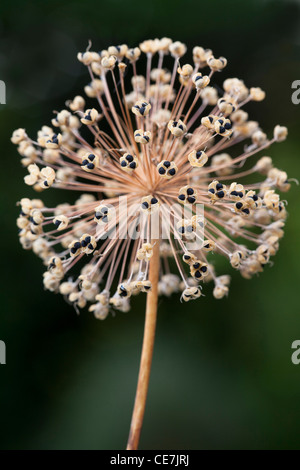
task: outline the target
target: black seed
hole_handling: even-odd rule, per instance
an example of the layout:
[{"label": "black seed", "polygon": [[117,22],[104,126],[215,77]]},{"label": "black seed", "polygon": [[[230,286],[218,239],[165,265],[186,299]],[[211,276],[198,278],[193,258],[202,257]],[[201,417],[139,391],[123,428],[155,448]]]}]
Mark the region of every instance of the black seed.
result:
[{"label": "black seed", "polygon": [[88,247],[90,250],[94,250],[94,248],[92,244],[89,244]]},{"label": "black seed", "polygon": [[210,116],[208,116],[208,118],[211,124],[212,122],[213,124],[213,118]]},{"label": "black seed", "polygon": [[202,275],[200,271],[196,271],[194,276],[197,278],[201,278],[202,276]]},{"label": "black seed", "polygon": [[223,122],[223,119],[219,119],[218,122],[221,124],[223,124],[224,120]]},{"label": "black seed", "polygon": [[136,167],[136,163],[135,162],[131,162],[129,165],[129,166],[131,169],[135,169]]},{"label": "black seed", "polygon": [[88,164],[90,162],[86,159],[82,161],[82,166],[84,166]]},{"label": "black seed", "polygon": [[182,194],[178,196],[178,199],[184,201],[185,199],[185,198],[184,194]]},{"label": "black seed", "polygon": [[91,239],[90,235],[89,237],[88,235],[85,239],[86,244],[87,243],[90,243]]},{"label": "black seed", "polygon": [[172,168],[168,171],[169,175],[174,176],[176,172],[177,171],[173,168]]},{"label": "black seed", "polygon": [[144,209],[148,209],[149,208],[149,204],[147,202],[143,202],[142,204],[142,208]]},{"label": "black seed", "polygon": [[95,159],[95,155],[91,154],[88,156],[88,157],[90,161],[93,161]]},{"label": "black seed", "polygon": [[223,185],[220,183],[219,182],[216,186],[216,189],[219,190],[223,188]]},{"label": "black seed", "polygon": [[224,191],[218,191],[220,192],[216,192],[218,193],[216,194],[218,198],[223,198],[225,195]]},{"label": "black seed", "polygon": [[169,168],[171,164],[172,163],[168,161],[164,161],[163,165],[167,168]]},{"label": "black seed", "polygon": [[188,197],[187,199],[190,204],[193,204],[195,201],[196,200],[195,197],[191,196],[193,197]]},{"label": "black seed", "polygon": [[233,196],[238,196],[238,192],[236,191],[232,191],[230,194]]},{"label": "black seed", "polygon": [[215,194],[215,190],[212,188],[207,191],[213,194]]},{"label": "black seed", "polygon": [[155,204],[159,201],[155,198],[152,198],[151,200],[151,204]]},{"label": "black seed", "polygon": [[178,232],[183,234],[185,232],[185,228],[183,227],[179,227],[178,231],[180,231]]},{"label": "black seed", "polygon": [[127,165],[126,161],[123,160],[121,163],[122,168],[123,167],[126,167]]},{"label": "black seed", "polygon": [[200,267],[200,263],[196,263],[194,264],[193,265],[194,270],[195,269],[199,269]]},{"label": "black seed", "polygon": [[88,169],[93,170],[95,167],[96,166],[92,163],[89,163],[87,166]]},{"label": "black seed", "polygon": [[165,174],[166,170],[162,167],[160,167],[158,171],[160,175],[161,173],[161,175]]},{"label": "black seed", "polygon": [[244,194],[243,196],[243,192],[238,192],[238,194],[237,195],[241,198],[243,198]]},{"label": "black seed", "polygon": [[226,123],[224,127],[226,127],[224,128],[228,130],[232,128],[232,127],[231,123]]},{"label": "black seed", "polygon": [[132,155],[128,155],[127,154],[126,159],[128,162],[132,162],[133,160],[133,156]]},{"label": "black seed", "polygon": [[203,266],[199,269],[204,273],[207,272],[207,266]]},{"label": "black seed", "polygon": [[187,190],[187,194],[190,195],[194,194],[194,190],[192,188],[188,188]]},{"label": "black seed", "polygon": [[179,125],[178,128],[181,128],[179,129],[183,130],[183,126],[181,125]]},{"label": "black seed", "polygon": [[221,126],[220,126],[219,130],[219,134],[220,132],[221,134],[225,132],[225,127]]},{"label": "black seed", "polygon": [[244,205],[240,202],[236,203],[235,205],[238,210],[242,208],[243,206]]},{"label": "black seed", "polygon": [[258,196],[257,195],[253,195],[253,197],[252,197],[254,201],[257,201],[258,200]]},{"label": "black seed", "polygon": [[250,213],[249,209],[246,208],[241,211],[248,215]]}]

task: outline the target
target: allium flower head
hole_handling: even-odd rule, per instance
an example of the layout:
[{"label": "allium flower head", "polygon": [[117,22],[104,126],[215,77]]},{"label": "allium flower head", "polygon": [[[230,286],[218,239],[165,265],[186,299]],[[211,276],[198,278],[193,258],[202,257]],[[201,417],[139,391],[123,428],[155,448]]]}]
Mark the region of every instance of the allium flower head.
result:
[{"label": "allium flower head", "polygon": [[[56,113],[50,124],[39,129],[37,139],[31,139],[22,128],[13,133],[12,142],[16,144],[27,172],[24,182],[38,192],[51,188],[69,190],[75,195],[72,203],[62,203],[55,207],[47,207],[41,200],[24,198],[19,202],[21,211],[17,221],[21,245],[38,255],[47,267],[43,280],[45,288],[62,294],[78,310],[89,304],[89,309],[98,319],[104,319],[111,309],[128,311],[131,296],[151,290],[148,273],[154,248],[159,246],[161,262],[159,292],[167,296],[179,291],[183,302],[199,298],[204,290],[203,282],[213,281],[213,297],[220,299],[228,294],[230,278],[227,274],[218,275],[214,266],[216,255],[224,256],[233,269],[237,270],[247,279],[260,272],[277,250],[286,218],[285,204],[276,191],[286,192],[290,186],[287,174],[273,166],[272,159],[264,154],[272,143],[283,141],[287,135],[286,127],[276,126],[272,137],[268,138],[257,122],[250,120],[244,108],[249,101],[262,101],[266,94],[259,88],[249,88],[239,78],[226,78],[222,89],[213,82],[228,63],[224,57],[215,58],[211,50],[194,47],[192,64],[183,62],[187,47],[180,42],[165,38],[145,41],[131,50],[127,45],[113,46],[101,52],[86,51],[78,54],[78,59],[88,70],[90,82],[84,89],[84,96],[77,96],[66,103],[66,108]],[[259,160],[252,157],[261,152]],[[247,175],[253,182],[247,184]]]}]

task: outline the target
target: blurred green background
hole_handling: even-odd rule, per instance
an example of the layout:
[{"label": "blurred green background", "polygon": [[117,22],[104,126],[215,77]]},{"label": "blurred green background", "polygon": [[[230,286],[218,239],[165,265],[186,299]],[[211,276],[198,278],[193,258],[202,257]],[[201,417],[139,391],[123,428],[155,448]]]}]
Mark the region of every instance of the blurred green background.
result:
[{"label": "blurred green background", "polygon": [[[300,107],[291,103],[291,83],[300,78],[300,1],[226,0],[199,2],[192,0],[110,1],[1,1],[0,8],[0,78],[7,84],[7,105],[0,105],[1,174],[1,294],[0,337],[7,345],[7,365],[0,367],[0,447],[6,449],[123,449],[126,444],[136,384],[143,329],[144,297],[134,299],[132,311],[98,322],[85,310],[79,317],[60,297],[44,291],[42,285],[43,264],[30,252],[23,251],[18,242],[15,220],[18,212],[15,202],[24,196],[33,197],[33,192],[23,184],[24,171],[21,167],[16,150],[10,142],[11,132],[18,127],[24,127],[33,137],[42,124],[49,124],[53,109],[61,109],[65,100],[76,95],[89,80],[85,68],[75,60],[77,51],[84,51],[90,38],[96,50],[124,42],[135,45],[144,39],[166,36],[183,41],[189,46],[203,45],[228,58],[229,64],[221,78],[237,76],[251,86],[260,86],[267,91],[267,100],[249,108],[269,134],[277,123],[289,126],[289,140],[270,149],[275,165],[286,170],[290,177],[300,178],[299,137]],[[295,184],[287,196],[289,216],[284,239],[274,265],[252,281],[246,281],[231,269],[232,283],[229,297],[222,301],[214,300],[208,287],[206,297],[197,302],[182,306],[177,297],[160,300],[157,335],[148,401],[140,447],[146,449],[299,449],[300,395],[300,367],[291,363],[291,342],[300,338],[299,275],[300,254],[299,247],[300,210],[299,190]]]}]

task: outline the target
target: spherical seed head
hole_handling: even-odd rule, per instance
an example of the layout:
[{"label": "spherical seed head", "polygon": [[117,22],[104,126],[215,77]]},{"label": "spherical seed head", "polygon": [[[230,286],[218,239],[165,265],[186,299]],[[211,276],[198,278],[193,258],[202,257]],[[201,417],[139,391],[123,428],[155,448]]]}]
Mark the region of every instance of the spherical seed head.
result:
[{"label": "spherical seed head", "polygon": [[[152,286],[147,278],[156,243],[160,243],[159,255],[161,259],[158,292],[167,296],[182,291],[181,300],[185,302],[199,298],[207,282],[214,282],[213,296],[219,300],[229,294],[229,275],[218,276],[213,262],[215,256],[225,255],[230,269],[237,269],[246,280],[261,272],[278,250],[287,214],[285,202],[281,201],[278,192],[289,191],[291,183],[286,172],[276,167],[268,155],[254,161],[255,153],[262,152],[274,142],[284,141],[287,136],[287,128],[277,125],[271,138],[260,128],[258,122],[249,120],[248,113],[242,108],[250,101],[261,101],[266,95],[260,88],[247,88],[240,78],[227,78],[223,83],[223,90],[212,75],[226,68],[227,60],[223,57],[216,58],[211,50],[196,46],[193,50],[194,65],[177,62],[186,52],[186,46],[181,42],[163,38],[143,41],[139,47],[130,48],[126,45],[111,46],[100,52],[87,51],[78,54],[78,60],[87,67],[90,77],[83,94],[74,97],[54,115],[50,126],[43,126],[32,140],[23,127],[14,131],[11,140],[16,146],[26,172],[25,183],[37,191],[51,188],[64,189],[75,196],[72,202],[60,204],[56,207],[47,207],[38,199],[21,198],[17,222],[21,246],[34,251],[47,268],[43,278],[45,288],[62,294],[77,310],[85,307],[100,320],[105,319],[113,308],[125,312],[129,310],[131,297],[151,290]],[[143,54],[147,55],[145,72],[136,73],[136,62]],[[165,68],[164,57],[168,53],[173,63],[171,71]],[[86,110],[86,96],[95,102]],[[200,114],[208,106],[212,106],[211,114]],[[198,203],[203,205],[204,213],[198,214]],[[153,229],[158,229],[154,242],[151,238]],[[178,275],[171,272],[173,265],[178,267]],[[104,280],[106,289],[100,291],[100,284]],[[248,175],[252,176],[250,185],[245,179]],[[246,161],[250,162],[244,171],[242,167]],[[168,263],[174,257],[175,263]]]}]

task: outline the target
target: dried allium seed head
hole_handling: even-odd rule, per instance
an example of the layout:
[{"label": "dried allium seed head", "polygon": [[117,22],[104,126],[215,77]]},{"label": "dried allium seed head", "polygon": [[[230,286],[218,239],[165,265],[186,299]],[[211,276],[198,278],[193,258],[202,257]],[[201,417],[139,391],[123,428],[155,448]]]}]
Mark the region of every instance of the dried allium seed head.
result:
[{"label": "dried allium seed head", "polygon": [[[242,166],[256,154],[287,138],[287,128],[275,126],[273,137],[269,138],[242,108],[250,101],[262,101],[266,94],[259,88],[248,88],[239,78],[227,78],[223,84],[224,92],[210,85],[213,74],[225,68],[227,61],[224,57],[215,58],[211,50],[196,46],[193,50],[194,66],[177,62],[186,52],[186,45],[164,38],[143,41],[139,46],[131,49],[126,45],[111,46],[99,53],[88,50],[78,54],[78,60],[88,68],[90,83],[84,87],[85,96],[95,100],[93,107],[86,109],[86,98],[79,95],[66,103],[67,108],[55,114],[50,126],[42,126],[35,139],[30,139],[23,127],[14,131],[11,140],[16,145],[27,174],[24,181],[36,191],[51,188],[79,191],[73,203],[64,203],[54,207],[47,207],[38,199],[21,198],[17,224],[23,249],[32,249],[47,268],[43,278],[45,288],[62,294],[77,310],[89,304],[89,311],[103,321],[114,308],[126,313],[130,309],[130,297],[152,289],[148,274],[156,243],[159,243],[160,268],[159,293],[169,296],[182,290],[181,300],[187,302],[202,296],[202,283],[214,282],[213,296],[218,300],[229,294],[229,275],[217,276],[212,263],[212,252],[226,257],[229,265],[247,279],[260,272],[278,250],[287,214],[285,206],[278,193],[287,191],[291,186],[286,172],[273,166],[272,158],[265,155],[244,170]],[[136,63],[143,52],[147,57],[146,73],[137,75]],[[171,274],[170,257],[175,259],[180,275]],[[164,60],[170,52],[174,70],[165,69]],[[241,184],[239,178],[256,175],[251,184]],[[124,84],[125,71],[132,74],[131,88]],[[199,215],[197,210],[200,203],[205,211]],[[152,237],[152,229],[158,229],[158,234]]]}]

